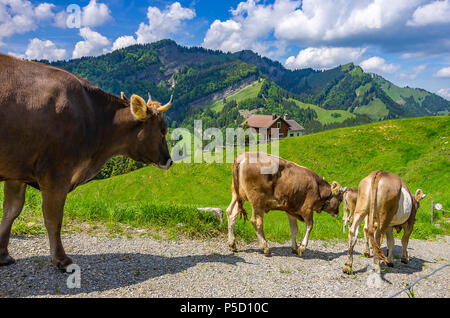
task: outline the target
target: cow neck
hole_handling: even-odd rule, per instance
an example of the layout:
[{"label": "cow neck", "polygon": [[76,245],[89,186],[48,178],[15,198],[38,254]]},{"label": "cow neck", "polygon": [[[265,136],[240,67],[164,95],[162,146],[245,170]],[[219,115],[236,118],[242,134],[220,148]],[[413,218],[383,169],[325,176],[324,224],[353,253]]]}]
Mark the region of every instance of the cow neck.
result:
[{"label": "cow neck", "polygon": [[110,118],[102,134],[97,153],[100,156],[107,160],[112,157],[120,155],[126,155],[131,133],[136,125],[136,121],[132,115],[128,107],[124,107],[124,105],[113,105],[116,103],[110,103],[105,110],[109,114],[105,117]]},{"label": "cow neck", "polygon": [[333,196],[333,192],[331,191],[330,195],[327,197],[320,210],[320,211],[324,211],[329,205],[332,197]]}]

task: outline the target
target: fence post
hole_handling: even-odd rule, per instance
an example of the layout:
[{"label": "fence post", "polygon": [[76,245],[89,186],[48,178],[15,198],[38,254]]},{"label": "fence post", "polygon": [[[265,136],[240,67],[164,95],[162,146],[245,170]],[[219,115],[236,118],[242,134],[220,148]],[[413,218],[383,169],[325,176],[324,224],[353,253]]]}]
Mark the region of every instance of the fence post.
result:
[{"label": "fence post", "polygon": [[432,199],[431,204],[431,222],[433,225],[434,221],[434,202]]}]

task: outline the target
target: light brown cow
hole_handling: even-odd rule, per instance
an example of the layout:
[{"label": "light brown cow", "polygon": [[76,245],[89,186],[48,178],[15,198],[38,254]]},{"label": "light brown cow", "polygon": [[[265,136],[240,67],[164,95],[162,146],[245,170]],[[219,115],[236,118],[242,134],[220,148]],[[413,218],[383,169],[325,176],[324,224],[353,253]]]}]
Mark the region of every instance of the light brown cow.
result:
[{"label": "light brown cow", "polygon": [[[358,195],[358,190],[353,188],[349,188],[343,195],[343,233],[348,225],[350,227],[353,221],[354,211],[355,211]],[[368,233],[368,214],[363,221],[365,222],[364,229],[365,247],[363,252],[364,256],[369,257],[370,255],[370,249]]]},{"label": "light brown cow", "polygon": [[[377,171],[372,173],[361,181],[358,188],[358,197],[351,227],[349,228],[348,258],[342,271],[348,274],[352,273],[353,251],[357,239],[359,226],[364,217],[368,216],[368,235],[371,241],[373,249],[375,269],[377,273],[380,273],[380,259],[389,266],[394,266],[394,259],[393,254],[394,246],[393,227],[399,232],[403,229],[404,233],[402,239],[402,255],[401,260],[404,264],[408,262],[407,248],[410,236],[413,230],[416,212],[419,207],[419,202],[426,196],[421,189],[417,190],[413,197],[405,183],[397,175],[383,171]],[[388,251],[387,259],[380,247],[382,237],[386,232]],[[377,222],[376,235],[374,228],[374,222]]]},{"label": "light brown cow", "polygon": [[172,100],[165,105],[150,100],[146,102],[139,96],[133,95],[130,100],[107,94],[89,82],[64,70],[43,64],[25,61],[5,55],[0,54],[0,182],[5,180],[4,189],[3,216],[0,226],[0,265],[11,265],[15,260],[8,254],[8,246],[12,224],[23,209],[27,184],[42,191],[44,221],[48,232],[52,263],[61,268],[67,267],[73,261],[65,254],[60,235],[64,206],[67,194],[78,186],[89,181],[97,174],[110,157],[124,155],[136,160],[167,169],[172,163],[166,141],[167,127],[162,114],[172,105]]},{"label": "light brown cow", "polygon": [[[235,160],[233,167],[232,194],[232,200],[226,211],[228,219],[228,245],[232,251],[236,251],[234,226],[238,214],[246,216],[246,212],[243,207],[243,201],[249,201],[252,206],[252,213],[251,222],[256,231],[260,246],[264,253],[269,256],[270,252],[263,231],[263,215],[271,210],[278,210],[285,211],[289,218],[292,241],[292,251],[301,256],[306,249],[311,231],[313,227],[313,215],[314,211],[320,212],[325,211],[337,218],[339,212],[339,208],[345,188],[342,188],[336,181],[331,185],[312,171],[306,168],[278,157],[262,153],[253,152],[240,154]],[[298,231],[297,220],[305,222],[307,227],[301,245],[297,247],[296,236]]]}]

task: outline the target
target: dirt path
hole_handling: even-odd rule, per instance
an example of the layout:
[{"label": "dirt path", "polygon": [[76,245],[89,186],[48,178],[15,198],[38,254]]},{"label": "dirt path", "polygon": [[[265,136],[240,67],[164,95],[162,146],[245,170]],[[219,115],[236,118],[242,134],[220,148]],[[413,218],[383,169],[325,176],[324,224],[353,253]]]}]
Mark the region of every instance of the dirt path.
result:
[{"label": "dirt path", "polygon": [[[0,297],[7,297],[292,297],[385,297],[393,294],[419,278],[448,263],[450,258],[450,236],[435,242],[411,240],[409,247],[410,264],[404,266],[397,257],[394,268],[384,268],[380,288],[368,287],[369,273],[367,269],[372,260],[361,256],[363,244],[358,242],[354,262],[354,275],[349,276],[342,274],[341,268],[345,261],[347,248],[345,242],[311,241],[307,251],[302,258],[291,254],[290,243],[281,244],[271,243],[272,258],[261,255],[255,244],[238,246],[239,252],[233,254],[228,251],[225,240],[204,241],[184,239],[173,241],[144,238],[112,238],[98,237],[81,234],[70,234],[63,237],[67,252],[81,269],[81,289],[69,289],[66,284],[69,274],[60,272],[49,263],[47,236],[21,237],[12,237],[10,247],[11,254],[17,261],[14,265],[0,268]],[[415,297],[450,297],[450,266],[421,282],[414,288]],[[395,255],[400,255],[402,249],[396,239]],[[404,292],[400,297],[408,297]]]}]

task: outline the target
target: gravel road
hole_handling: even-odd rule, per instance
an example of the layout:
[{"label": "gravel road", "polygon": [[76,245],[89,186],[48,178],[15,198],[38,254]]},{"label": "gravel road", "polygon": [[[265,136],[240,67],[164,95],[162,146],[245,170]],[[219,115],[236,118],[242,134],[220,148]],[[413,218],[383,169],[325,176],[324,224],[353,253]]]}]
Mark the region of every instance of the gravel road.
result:
[{"label": "gravel road", "polygon": [[[11,237],[10,252],[17,262],[9,267],[0,267],[0,297],[235,297],[386,297],[400,290],[417,279],[448,263],[450,256],[450,236],[434,242],[411,239],[409,246],[410,263],[404,266],[397,257],[401,252],[400,241],[396,239],[394,268],[383,267],[382,280],[378,287],[368,284],[370,259],[362,257],[363,241],[357,243],[354,260],[354,275],[344,275],[341,270],[345,260],[347,248],[345,242],[311,241],[302,258],[292,254],[289,241],[283,244],[270,243],[272,257],[267,257],[259,253],[256,243],[247,245],[238,244],[239,252],[233,254],[228,251],[225,239],[203,240],[168,240],[137,237],[131,238],[107,238],[76,233],[63,235],[66,251],[81,268],[81,288],[69,289],[66,284],[69,274],[58,271],[49,261],[47,236]],[[450,297],[450,266],[414,286],[415,297]],[[400,297],[408,297],[404,292]]]}]

